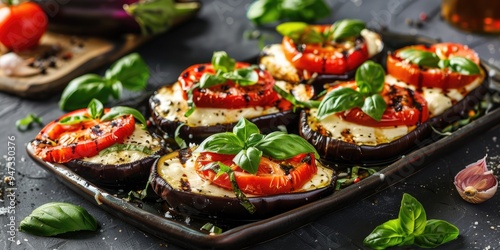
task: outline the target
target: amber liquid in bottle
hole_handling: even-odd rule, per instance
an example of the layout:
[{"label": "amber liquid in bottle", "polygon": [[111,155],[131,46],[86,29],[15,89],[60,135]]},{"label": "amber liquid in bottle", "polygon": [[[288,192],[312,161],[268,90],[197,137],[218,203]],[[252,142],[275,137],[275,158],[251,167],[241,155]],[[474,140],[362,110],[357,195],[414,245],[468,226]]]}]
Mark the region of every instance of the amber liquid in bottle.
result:
[{"label": "amber liquid in bottle", "polygon": [[500,33],[500,0],[442,0],[441,15],[442,13],[443,18],[453,25],[466,31],[484,33]]}]

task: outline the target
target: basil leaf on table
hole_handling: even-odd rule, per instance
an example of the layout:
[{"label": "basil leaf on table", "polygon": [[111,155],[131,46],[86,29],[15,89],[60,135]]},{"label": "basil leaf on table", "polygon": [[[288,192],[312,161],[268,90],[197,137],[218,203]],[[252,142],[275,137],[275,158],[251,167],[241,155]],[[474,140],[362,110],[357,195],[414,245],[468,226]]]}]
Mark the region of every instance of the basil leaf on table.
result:
[{"label": "basil leaf on table", "polygon": [[29,130],[32,126],[33,124],[37,124],[40,126],[42,126],[43,125],[42,120],[41,118],[32,113],[30,113],[25,117],[16,121],[16,128],[20,131],[25,131]]},{"label": "basil leaf on table", "polygon": [[59,107],[63,110],[68,111],[86,107],[93,98],[97,99],[105,104],[112,97],[116,99],[120,98],[123,88],[133,91],[138,91],[144,89],[147,84],[147,81],[150,75],[148,67],[137,53],[132,53],[116,61],[106,72],[104,77],[94,74],[87,74],[73,79],[63,91],[59,103]]},{"label": "basil leaf on table", "polygon": [[374,249],[384,249],[389,247],[398,246],[416,245],[423,248],[432,248],[448,242],[457,238],[459,234],[458,228],[446,221],[433,219],[429,220],[426,219],[426,213],[421,203],[409,194],[404,192],[399,213],[397,219],[390,220],[378,226],[364,239],[363,244]]},{"label": "basil leaf on table", "polygon": [[74,231],[88,230],[93,231],[97,230],[97,222],[94,217],[87,212],[84,208],[72,204],[60,202],[52,202],[43,205],[37,208],[28,216],[21,221],[19,226],[19,230],[31,234],[41,236],[51,236]]},{"label": "basil leaf on table", "polygon": [[457,227],[446,221],[440,220],[430,219],[432,220],[428,220],[424,230],[421,234],[416,236],[414,241],[415,245],[424,248],[433,248],[457,238],[459,234],[459,230]]},{"label": "basil leaf on table", "polygon": [[329,16],[331,12],[330,7],[322,0],[257,0],[250,4],[247,13],[247,18],[257,25],[261,25],[285,20],[292,21],[299,21],[310,22]]}]

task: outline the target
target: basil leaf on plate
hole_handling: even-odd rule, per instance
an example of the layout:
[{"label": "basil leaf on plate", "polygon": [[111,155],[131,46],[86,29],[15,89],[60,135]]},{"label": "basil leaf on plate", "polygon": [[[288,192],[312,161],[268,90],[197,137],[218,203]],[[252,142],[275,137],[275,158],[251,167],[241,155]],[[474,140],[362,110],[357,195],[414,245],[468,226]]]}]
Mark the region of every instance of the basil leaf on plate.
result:
[{"label": "basil leaf on plate", "polygon": [[244,170],[252,174],[256,174],[258,169],[263,152],[258,149],[254,147],[249,147],[246,149],[241,150],[233,159],[233,162],[236,164]]},{"label": "basil leaf on plate", "polygon": [[136,109],[128,107],[122,106],[116,106],[112,108],[108,112],[101,117],[102,122],[103,121],[107,121],[112,120],[117,117],[119,117],[125,115],[133,115],[135,119],[136,119],[145,126],[146,125],[146,121],[143,115]]},{"label": "basil leaf on plate", "polygon": [[287,159],[297,155],[301,153],[314,153],[315,157],[319,159],[319,155],[314,147],[308,142],[303,138],[298,135],[293,134],[289,134],[279,131],[268,133],[260,142],[259,142],[254,146],[258,149],[262,151],[264,155],[271,157],[278,160]]},{"label": "basil leaf on plate", "polygon": [[323,119],[326,116],[333,113],[338,112],[344,111],[352,108],[361,106],[363,103],[363,95],[355,90],[351,88],[345,87],[341,87],[328,92],[324,98],[319,105],[317,115],[319,119]]},{"label": "basil leaf on plate", "polygon": [[333,34],[333,40],[338,40],[347,38],[351,37],[355,37],[359,36],[362,30],[365,29],[365,25],[364,21],[355,19],[346,19],[339,21],[335,22],[332,26]]},{"label": "basil leaf on plate", "polygon": [[248,140],[252,135],[256,134],[260,134],[260,131],[258,127],[253,123],[252,123],[246,119],[240,119],[237,124],[233,127],[233,134],[237,136],[238,139],[244,142]]},{"label": "basil leaf on plate", "polygon": [[138,53],[131,53],[115,62],[105,73],[105,78],[109,80],[115,81],[119,81],[123,86],[125,88],[132,91],[138,91],[143,89],[146,87],[150,74],[148,65],[145,63]]},{"label": "basil leaf on plate", "polygon": [[98,100],[96,99],[92,99],[88,106],[88,111],[91,116],[92,119],[97,119],[101,117],[104,111],[104,107],[102,103]]},{"label": "basil leaf on plate", "polygon": [[425,228],[422,233],[416,236],[414,241],[415,245],[424,248],[433,248],[448,242],[457,238],[459,234],[459,230],[457,227],[446,221],[432,219],[427,221]]},{"label": "basil leaf on plate", "polygon": [[409,48],[411,49],[407,49],[400,51],[397,56],[403,59],[408,60],[413,63],[423,67],[427,67],[434,68],[438,67],[438,62],[439,64],[440,58],[435,53]]},{"label": "basil leaf on plate", "polygon": [[88,230],[93,231],[97,230],[97,222],[93,216],[91,215],[82,207],[67,203],[59,202],[52,202],[43,205],[37,208],[28,216],[21,221],[19,225],[19,230],[31,234],[41,236],[51,236],[74,231]]},{"label": "basil leaf on plate", "polygon": [[385,82],[385,72],[382,66],[372,61],[367,61],[360,66],[356,71],[355,77],[356,83],[359,89],[359,92],[365,95],[369,95],[379,93],[383,90]]},{"label": "basil leaf on plate", "polygon": [[84,115],[74,115],[65,117],[64,118],[59,120],[58,123],[65,125],[70,125],[77,124],[83,122],[92,120],[92,118],[88,116]]},{"label": "basil leaf on plate", "polygon": [[464,57],[453,57],[449,58],[449,68],[453,71],[461,74],[468,75],[473,75],[478,74],[480,73],[480,69],[478,65],[469,59],[468,59]]},{"label": "basil leaf on plate", "polygon": [[149,147],[135,144],[113,144],[113,145],[104,149],[99,152],[99,156],[102,156],[108,154],[112,152],[129,151],[134,151],[141,152],[148,155],[151,155],[152,153],[151,149]]},{"label": "basil leaf on plate", "polygon": [[220,71],[224,73],[229,72],[234,70],[236,65],[236,61],[232,58],[224,51],[216,51],[215,53],[214,51],[212,58],[212,62],[211,62],[213,66],[215,71]]},{"label": "basil leaf on plate", "polygon": [[386,103],[383,97],[379,94],[374,94],[365,98],[363,106],[362,105],[361,110],[372,118],[378,121],[380,121],[384,112],[385,112],[387,104]]},{"label": "basil leaf on plate", "polygon": [[224,154],[236,154],[240,152],[245,147],[244,142],[239,139],[234,133],[228,132],[220,133],[214,134],[208,137],[200,144],[196,150],[197,152],[201,152],[205,151]]},{"label": "basil leaf on plate", "polygon": [[223,77],[219,75],[215,75],[208,73],[204,73],[200,79],[199,83],[199,87],[202,88],[207,88],[221,84],[225,83],[227,81],[226,78]]}]

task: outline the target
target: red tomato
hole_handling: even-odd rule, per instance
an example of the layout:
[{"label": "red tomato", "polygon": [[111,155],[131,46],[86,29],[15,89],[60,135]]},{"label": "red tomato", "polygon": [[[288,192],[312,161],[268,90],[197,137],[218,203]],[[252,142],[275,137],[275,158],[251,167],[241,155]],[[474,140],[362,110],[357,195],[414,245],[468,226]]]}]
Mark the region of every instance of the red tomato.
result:
[{"label": "red tomato", "polygon": [[[65,114],[57,120],[53,121],[45,126],[35,138],[35,154],[45,161],[63,163],[75,159],[95,156],[103,149],[108,147],[116,143],[121,143],[126,138],[133,133],[135,126],[135,121],[132,115],[122,116],[109,121],[90,120],[70,125],[65,125],[58,122],[60,120],[73,115],[84,115],[89,116],[87,109],[81,109]],[[106,113],[110,109],[105,109]]]},{"label": "red tomato", "polygon": [[[234,109],[259,106],[263,107],[274,106],[280,98],[278,94],[273,90],[274,82],[274,78],[266,71],[255,69],[259,76],[259,80],[256,84],[248,86],[241,86],[229,80],[225,83],[207,88],[197,88],[192,91],[193,99],[194,104],[198,107]],[[212,64],[196,64],[184,70],[178,79],[185,93],[185,98],[187,101],[187,92],[190,91],[194,84],[198,82],[204,73],[216,74]],[[249,67],[250,64],[239,62],[236,65],[236,69]]]},{"label": "red tomato", "polygon": [[426,87],[435,87],[444,89],[453,88],[460,88],[470,83],[480,77],[482,77],[482,74],[472,75],[465,75],[445,69],[435,68],[422,68],[410,62],[405,61],[398,57],[398,52],[402,50],[410,48],[436,53],[443,58],[447,58],[455,56],[461,56],[469,59],[479,65],[480,60],[476,52],[464,45],[452,43],[440,43],[428,47],[421,45],[411,46],[400,49],[394,53],[388,55],[387,62],[387,70],[389,74],[402,81],[410,84],[419,88]]},{"label": "red tomato", "polygon": [[31,2],[23,2],[22,4],[7,6],[0,8],[0,42],[6,47],[11,50],[18,51],[32,48],[38,45],[40,39],[47,29],[48,23],[47,17],[43,10],[36,4]]},{"label": "red tomato", "polygon": [[[325,44],[315,43],[317,44],[295,44],[291,38],[285,36],[283,39],[282,44],[285,56],[298,70],[306,70],[312,73],[329,74],[339,75],[355,69],[370,57],[369,56],[366,41],[357,39],[355,42],[355,49],[351,51],[351,48],[346,47],[345,44],[341,43],[330,42]],[[318,32],[322,32],[331,26],[325,25],[311,25],[310,27],[317,30]]]},{"label": "red tomato", "polygon": [[[367,126],[376,127],[383,127],[403,125],[411,126],[420,124],[426,121],[429,117],[428,104],[421,94],[415,91],[395,85],[385,84],[384,89],[381,94],[386,102],[387,107],[382,116],[381,120],[377,121],[366,114],[359,108],[354,108],[345,112],[341,112],[338,114],[347,121]],[[352,81],[339,85],[342,86],[355,88],[356,84]]]},{"label": "red tomato", "polygon": [[244,171],[232,162],[234,155],[225,155],[221,154],[204,152],[197,158],[195,168],[200,176],[225,189],[232,190],[228,174],[223,174],[217,177],[215,172],[211,170],[199,170],[204,166],[212,162],[221,162],[229,166],[233,169],[238,186],[243,193],[258,195],[269,195],[294,192],[300,190],[317,172],[317,168],[314,154],[300,154],[284,161],[272,160],[262,156],[258,170],[255,175]]}]

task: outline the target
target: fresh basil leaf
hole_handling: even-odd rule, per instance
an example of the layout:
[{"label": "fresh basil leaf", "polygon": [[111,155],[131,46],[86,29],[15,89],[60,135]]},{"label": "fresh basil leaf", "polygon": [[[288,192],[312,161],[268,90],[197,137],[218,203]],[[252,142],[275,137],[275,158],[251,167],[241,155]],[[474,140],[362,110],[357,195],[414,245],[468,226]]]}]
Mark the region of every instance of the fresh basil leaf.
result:
[{"label": "fresh basil leaf", "polygon": [[259,78],[259,76],[257,72],[251,67],[247,68],[242,68],[229,72],[223,74],[222,77],[233,81],[239,85],[242,86],[248,86],[256,84]]},{"label": "fresh basil leaf", "polygon": [[316,158],[319,159],[319,155],[314,147],[308,142],[303,138],[298,135],[293,134],[289,134],[279,131],[275,131],[277,132],[272,132],[264,137],[261,141],[256,144],[254,147],[262,151],[264,155],[271,157],[275,159],[282,160],[287,159],[302,153],[314,153]]},{"label": "fresh basil leaf", "polygon": [[247,18],[256,24],[260,25],[277,21],[281,18],[281,10],[280,1],[272,0],[257,0],[249,5],[248,10],[246,14]]},{"label": "fresh basil leaf", "polygon": [[[119,81],[116,81],[108,83],[108,86],[111,86],[111,94],[115,100],[119,100],[123,91],[123,84]],[[112,80],[107,80],[110,81]]]},{"label": "fresh basil leaf", "polygon": [[[216,174],[219,175],[223,173],[227,173],[228,175],[235,195],[240,202],[240,203],[248,212],[252,214],[255,213],[256,209],[254,205],[250,202],[246,196],[241,190],[238,185],[234,172],[230,167],[220,162],[213,164],[219,166],[219,170],[214,170],[218,173]],[[217,167],[212,167],[215,168]]]},{"label": "fresh basil leaf", "polygon": [[385,82],[385,72],[382,66],[372,61],[366,61],[356,70],[355,79],[360,92],[364,95],[369,95],[379,93],[383,90]]},{"label": "fresh basil leaf", "polygon": [[88,106],[88,112],[91,116],[92,119],[97,119],[101,117],[104,111],[104,107],[102,103],[98,100],[94,98],[95,99],[92,99]]},{"label": "fresh basil leaf", "polygon": [[253,123],[244,118],[243,118],[238,121],[238,122],[233,128],[233,134],[235,134],[240,141],[245,142],[253,135],[256,134],[260,134],[260,131],[258,127]]},{"label": "fresh basil leaf", "polygon": [[223,77],[218,75],[214,75],[209,73],[204,73],[200,79],[199,86],[199,87],[203,88],[207,88],[221,84],[225,83],[228,80]]},{"label": "fresh basil leaf", "polygon": [[62,94],[59,102],[59,106],[62,110],[69,111],[78,109],[82,108],[86,108],[90,101],[94,98],[99,100],[103,103],[107,102],[112,92],[111,87],[107,85],[105,80],[102,79],[99,75],[93,74],[87,74],[76,78],[71,81],[64,90]]},{"label": "fresh basil leaf", "polygon": [[319,119],[323,119],[326,116],[330,114],[347,110],[356,107],[363,105],[363,95],[356,91],[351,88],[344,87],[342,88],[338,88],[331,91],[327,93],[327,94],[324,98],[319,105],[318,109],[318,113],[317,115]]},{"label": "fresh basil leaf", "polygon": [[437,55],[437,54],[431,52],[413,49],[409,48],[411,49],[408,49],[402,50],[398,52],[398,57],[399,57],[405,60],[408,60],[413,63],[423,67],[427,67],[434,68],[438,67],[438,66],[440,59]]},{"label": "fresh basil leaf", "polygon": [[260,162],[263,152],[260,150],[254,147],[249,147],[246,149],[241,150],[233,159],[233,162],[244,170],[252,174],[256,174],[258,170]]},{"label": "fresh basil leaf", "polygon": [[377,121],[380,121],[384,112],[385,112],[387,104],[383,98],[380,94],[375,94],[365,98],[363,106],[361,108],[362,111]]},{"label": "fresh basil leaf", "polygon": [[399,246],[403,244],[403,243],[407,241],[406,237],[400,226],[400,222],[399,219],[392,219],[378,226],[363,240],[363,244],[368,247],[375,249],[383,249],[394,246]]},{"label": "fresh basil leaf", "polygon": [[141,152],[145,154],[150,155],[152,154],[152,150],[148,147],[135,144],[113,144],[113,145],[104,149],[99,152],[99,156],[102,156],[108,154],[112,152],[129,151],[134,151]]},{"label": "fresh basil leaf", "polygon": [[187,144],[185,140],[184,139],[180,137],[180,132],[182,128],[182,127],[187,126],[186,124],[182,123],[175,129],[174,135],[174,139],[177,144],[181,149],[186,148],[187,148]]},{"label": "fresh basil leaf", "polygon": [[196,150],[198,152],[202,152],[206,151],[211,152],[225,154],[238,154],[244,147],[244,141],[241,141],[235,134],[230,132],[225,132],[227,133],[222,133],[214,134],[208,137],[200,144]]},{"label": "fresh basil leaf", "polygon": [[418,246],[424,248],[434,248],[457,238],[459,234],[459,229],[455,226],[446,221],[440,220],[430,219],[432,220],[428,220],[424,230],[420,234],[415,236],[414,244]]},{"label": "fresh basil leaf", "polygon": [[471,75],[480,74],[480,69],[478,65],[469,59],[468,59],[464,57],[453,57],[449,58],[449,67],[452,71],[465,75]]},{"label": "fresh basil leaf", "polygon": [[77,124],[83,122],[92,120],[92,118],[88,116],[84,115],[72,115],[74,116],[70,116],[64,117],[65,118],[59,120],[58,123],[65,125],[70,125]]},{"label": "fresh basil leaf", "polygon": [[216,72],[220,71],[224,73],[226,73],[234,70],[236,65],[236,61],[232,58],[224,51],[217,51],[213,53],[212,62],[211,62]]},{"label": "fresh basil leaf", "polygon": [[400,219],[402,229],[405,234],[413,234],[418,235],[424,232],[425,227],[427,222],[426,213],[421,203],[416,199],[412,196],[404,192],[403,196],[400,209],[398,218]]},{"label": "fresh basil leaf", "polygon": [[346,19],[339,21],[335,22],[332,26],[333,32],[333,38],[334,40],[338,40],[347,38],[351,37],[355,37],[359,36],[362,30],[365,29],[365,25],[364,21],[355,19]]},{"label": "fresh basil leaf", "polygon": [[275,84],[272,88],[282,97],[294,105],[294,106],[304,108],[318,108],[320,103],[320,101],[314,100],[303,101],[297,100],[295,96],[292,94],[282,89],[277,85]]},{"label": "fresh basil leaf", "polygon": [[125,115],[133,115],[135,119],[136,119],[142,124],[145,126],[147,124],[145,119],[141,112],[135,109],[129,107],[121,106],[114,106],[116,107],[111,108],[108,112],[101,117],[102,122],[103,121],[107,121],[112,120],[117,117],[119,117]]},{"label": "fresh basil leaf", "polygon": [[68,232],[85,230],[96,231],[97,229],[97,222],[94,217],[87,212],[84,208],[72,204],[60,202],[52,202],[43,205],[37,208],[28,216],[21,221],[19,225],[19,230],[28,233],[39,236],[52,236]]},{"label": "fresh basil leaf", "polygon": [[448,68],[450,64],[450,60],[448,59],[443,59],[438,62],[438,67],[442,69]]},{"label": "fresh basil leaf", "polygon": [[105,78],[110,80],[114,79],[120,82],[123,86],[125,88],[132,91],[137,91],[142,90],[146,87],[150,74],[148,65],[145,63],[138,53],[132,53],[128,55],[123,57],[117,61],[107,70],[105,74]]},{"label": "fresh basil leaf", "polygon": [[42,126],[43,125],[42,120],[41,118],[32,113],[30,113],[25,117],[16,121],[16,128],[20,131],[25,131],[29,130],[32,126],[33,124],[37,124],[40,126]]},{"label": "fresh basil leaf", "polygon": [[294,21],[304,21],[309,23],[322,18],[330,16],[331,12],[330,7],[322,0],[283,0],[281,7],[282,15],[283,19]]},{"label": "fresh basil leaf", "polygon": [[211,234],[218,235],[216,234],[220,234],[224,231],[222,229],[213,224],[209,222],[207,222],[199,229],[207,231]]},{"label": "fresh basil leaf", "polygon": [[295,44],[308,43],[321,43],[325,42],[325,38],[321,33],[310,27],[307,23],[301,22],[287,22],[279,25],[276,28],[277,31],[284,36],[286,36],[293,40]]}]

